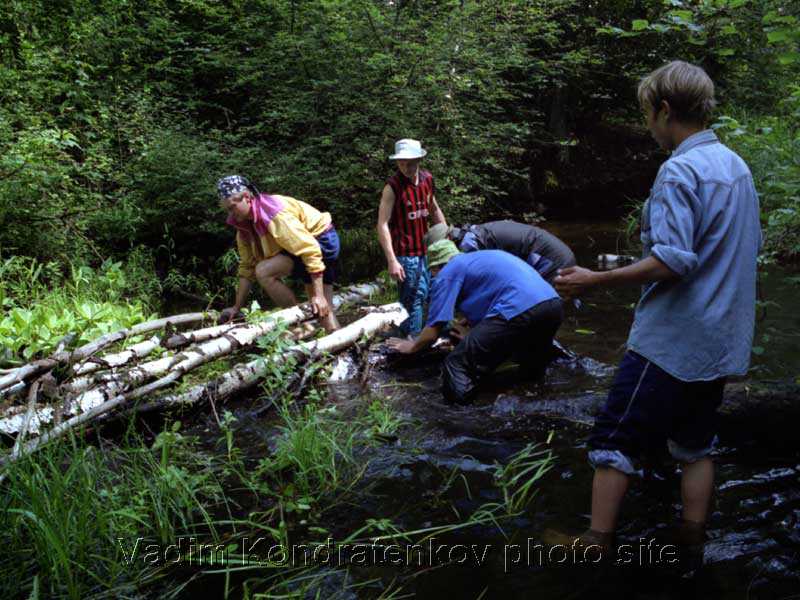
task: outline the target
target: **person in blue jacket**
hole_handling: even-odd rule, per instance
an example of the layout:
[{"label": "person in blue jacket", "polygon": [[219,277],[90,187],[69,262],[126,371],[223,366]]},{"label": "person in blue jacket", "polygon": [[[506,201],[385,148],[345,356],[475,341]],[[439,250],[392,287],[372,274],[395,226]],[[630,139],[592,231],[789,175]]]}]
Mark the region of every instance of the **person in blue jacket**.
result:
[{"label": "person in blue jacket", "polygon": [[485,250],[462,254],[452,241],[442,239],[428,247],[428,260],[433,277],[426,326],[414,340],[391,338],[388,342],[390,347],[401,353],[412,354],[429,347],[437,338],[442,329],[459,311],[466,317],[470,330],[443,362],[443,395],[448,402],[466,404],[472,401],[481,379],[492,372],[505,360],[512,357],[519,358],[534,372],[541,372],[550,359],[553,338],[563,319],[562,302],[555,290],[533,269],[517,257],[499,250]]}]

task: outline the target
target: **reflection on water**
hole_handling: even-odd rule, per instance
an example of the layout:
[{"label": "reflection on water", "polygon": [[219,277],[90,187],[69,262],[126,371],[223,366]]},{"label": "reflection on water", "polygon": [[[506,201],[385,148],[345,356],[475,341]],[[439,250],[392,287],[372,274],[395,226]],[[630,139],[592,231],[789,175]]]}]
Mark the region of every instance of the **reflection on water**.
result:
[{"label": "reflection on water", "polygon": [[[785,269],[770,266],[759,273],[761,303],[758,310],[750,377],[761,379],[794,379],[800,376],[800,311],[796,310],[796,298],[800,291],[800,284],[793,282]],[[585,309],[580,311],[571,311],[559,334],[559,338],[566,346],[583,355],[614,364],[621,358],[639,292],[636,286],[621,288],[610,288],[591,291],[584,299]],[[638,249],[627,246],[617,221],[544,223],[544,227],[556,234],[573,248],[579,264],[594,269],[598,268],[597,255],[608,253],[617,254],[638,254]]]},{"label": "reflection on water", "polygon": [[[603,571],[544,562],[525,554],[526,547],[536,548],[543,530],[552,526],[579,531],[587,527],[592,472],[586,461],[585,438],[594,415],[604,398],[613,367],[589,359],[563,360],[551,366],[544,382],[526,383],[502,376],[488,386],[475,405],[467,408],[443,406],[438,390],[438,364],[442,357],[435,353],[410,359],[392,356],[377,348],[372,356],[378,360],[370,387],[390,396],[394,408],[414,423],[396,442],[370,453],[370,466],[365,475],[365,502],[340,523],[343,531],[364,518],[391,518],[399,527],[412,530],[453,520],[453,511],[466,516],[485,503],[502,500],[492,478],[493,466],[506,463],[513,454],[532,441],[550,447],[557,457],[555,468],[542,481],[537,500],[522,516],[496,527],[483,526],[449,534],[441,543],[489,548],[485,561],[468,566],[444,565],[428,569],[350,567],[357,580],[378,576],[385,582],[399,578],[404,590],[420,598],[478,598],[485,590],[484,598],[592,598],[599,594],[641,598],[741,598],[748,589],[750,598],[785,598],[800,589],[800,560],[796,551],[800,540],[800,445],[791,428],[756,434],[741,419],[729,419],[716,458],[719,472],[716,505],[710,524],[705,569],[692,579],[682,579],[652,559],[646,560],[647,544],[663,543],[665,529],[677,519],[680,500],[677,466],[667,463],[647,471],[644,480],[635,481],[623,510],[618,542],[641,550],[640,563],[622,563]],[[345,385],[334,388],[334,397],[344,409],[360,401]],[[758,435],[781,439],[776,448]]]}]

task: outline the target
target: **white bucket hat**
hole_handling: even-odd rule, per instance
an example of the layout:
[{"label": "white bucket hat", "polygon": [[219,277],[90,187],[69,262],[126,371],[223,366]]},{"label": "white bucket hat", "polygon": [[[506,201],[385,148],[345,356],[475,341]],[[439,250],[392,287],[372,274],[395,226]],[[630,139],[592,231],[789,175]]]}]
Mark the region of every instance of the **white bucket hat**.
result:
[{"label": "white bucket hat", "polygon": [[395,154],[389,156],[389,160],[406,159],[413,159],[425,157],[428,152],[422,148],[421,144],[418,140],[410,139],[400,139],[395,144]]}]

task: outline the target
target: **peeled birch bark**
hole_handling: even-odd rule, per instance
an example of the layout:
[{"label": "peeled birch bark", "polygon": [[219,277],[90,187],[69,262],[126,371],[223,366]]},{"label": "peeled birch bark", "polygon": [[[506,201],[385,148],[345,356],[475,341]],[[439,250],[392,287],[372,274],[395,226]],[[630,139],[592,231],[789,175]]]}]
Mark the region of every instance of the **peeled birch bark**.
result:
[{"label": "peeled birch bark", "polygon": [[33,362],[18,368],[0,378],[0,391],[12,386],[61,364],[80,362],[112,344],[130,337],[143,334],[170,326],[196,322],[209,318],[217,318],[216,313],[191,313],[163,318],[135,325],[129,328],[110,333],[72,351],[57,351],[50,357]]},{"label": "peeled birch bark", "polygon": [[[226,331],[222,337],[215,338],[177,354],[141,364],[119,373],[112,372],[80,377],[62,386],[60,392],[66,399],[60,407],[60,413],[65,416],[72,416],[92,409],[153,379],[175,373],[171,381],[177,380],[187,371],[231,353],[240,348],[253,344],[256,339],[282,323],[290,325],[312,318],[313,314],[309,304],[305,303],[273,313],[263,322],[243,326],[234,326]],[[378,284],[361,284],[347,289],[334,297],[334,306],[363,299],[381,290]],[[0,421],[0,433],[13,434],[19,431],[26,419],[20,407],[12,407]],[[36,410],[28,425],[29,432],[36,433],[42,430],[42,426],[52,422],[56,414],[53,406],[45,406]]]},{"label": "peeled birch bark", "polygon": [[[281,355],[266,359],[260,359],[235,367],[234,372],[222,377],[213,386],[215,398],[224,398],[253,384],[267,372],[266,365],[268,360],[281,361],[292,355],[303,355],[315,352],[335,352],[352,344],[365,335],[371,335],[389,324],[398,325],[408,317],[407,313],[399,302],[381,307],[359,320],[321,339],[293,346]],[[25,443],[14,453],[10,453],[0,460],[0,465],[5,466],[35,451],[45,444],[61,436],[71,429],[88,422],[130,401],[143,397],[173,382],[171,375],[124,394],[118,395],[56,426],[49,431]],[[208,384],[196,387],[184,394],[164,398],[168,404],[179,404],[194,403],[206,397],[211,388]]]}]

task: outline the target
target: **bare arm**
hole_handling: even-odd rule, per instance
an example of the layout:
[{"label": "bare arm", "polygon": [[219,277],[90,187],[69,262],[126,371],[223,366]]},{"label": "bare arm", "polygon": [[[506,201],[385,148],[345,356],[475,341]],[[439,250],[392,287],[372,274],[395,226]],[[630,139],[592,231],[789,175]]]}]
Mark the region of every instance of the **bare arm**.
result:
[{"label": "bare arm", "polygon": [[447,225],[443,212],[437,202],[434,195],[431,199],[432,211],[432,220],[433,224],[442,224]]},{"label": "bare arm", "polygon": [[389,227],[389,221],[391,217],[395,201],[395,194],[390,186],[386,185],[383,190],[380,203],[377,226],[377,233],[379,242],[382,248],[387,261],[387,266],[390,276],[399,281],[403,281],[405,278],[404,270],[397,260],[393,249]]},{"label": "bare arm", "polygon": [[251,282],[246,278],[240,276],[236,295],[236,299],[233,308],[234,313],[238,312],[247,299],[250,291],[251,286]]},{"label": "bare arm", "polygon": [[606,286],[615,285],[642,284],[670,279],[679,277],[664,263],[652,255],[640,261],[628,266],[608,271],[598,272],[576,266],[559,270],[559,274],[554,281],[556,290],[564,297],[574,297],[586,290],[599,285]]},{"label": "bare arm", "polygon": [[251,282],[245,277],[240,277],[234,305],[223,310],[219,318],[218,323],[225,323],[237,317],[243,304],[247,299],[251,286]]},{"label": "bare arm", "polygon": [[327,317],[330,313],[330,308],[324,295],[323,277],[315,274],[311,276],[311,286],[312,292],[310,300],[313,312],[321,318]]},{"label": "bare arm", "polygon": [[387,343],[390,348],[394,349],[403,354],[413,354],[429,347],[437,340],[442,326],[438,325],[431,327],[427,325],[413,341],[399,338],[390,338]]}]

